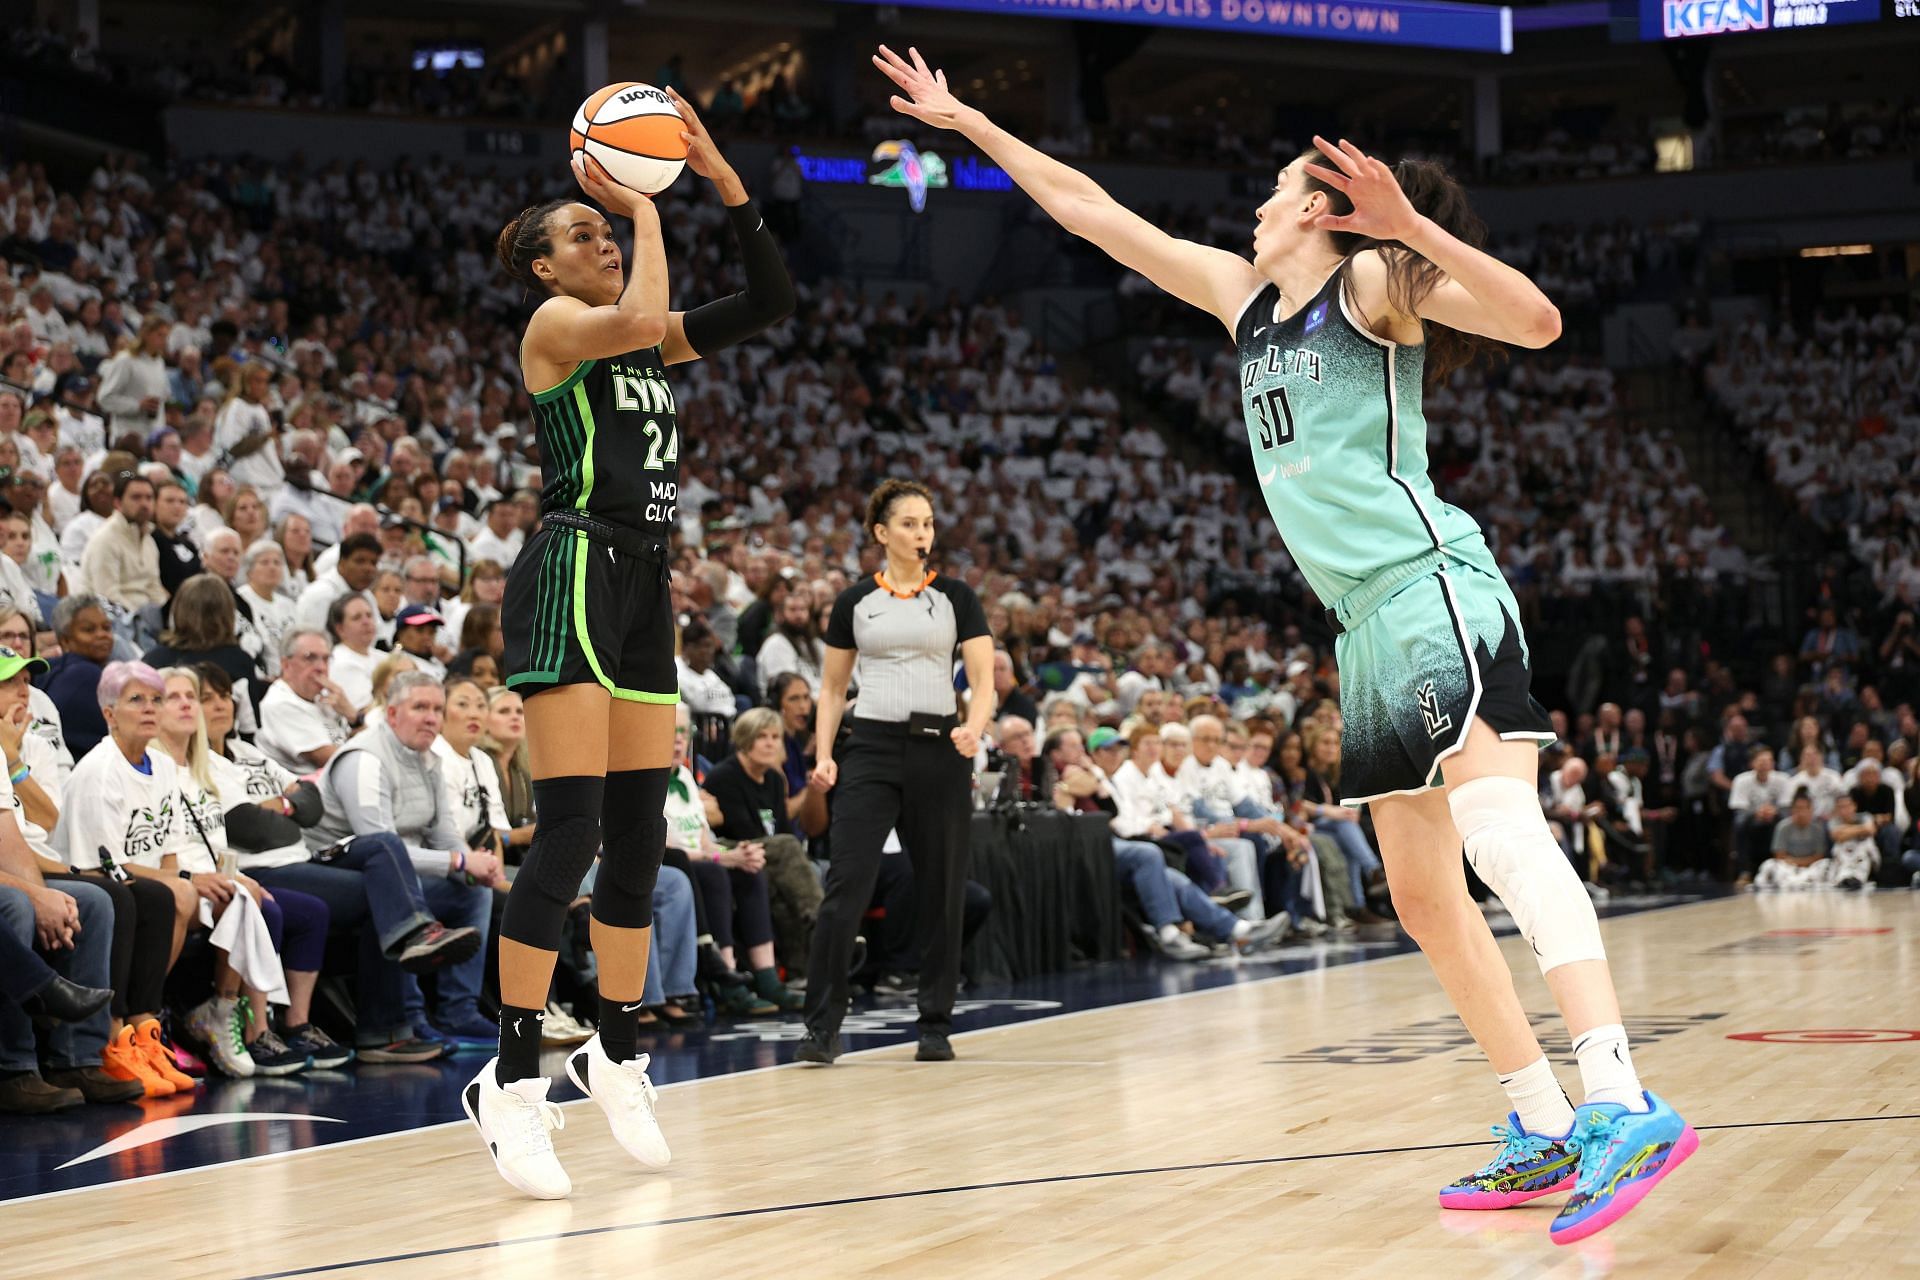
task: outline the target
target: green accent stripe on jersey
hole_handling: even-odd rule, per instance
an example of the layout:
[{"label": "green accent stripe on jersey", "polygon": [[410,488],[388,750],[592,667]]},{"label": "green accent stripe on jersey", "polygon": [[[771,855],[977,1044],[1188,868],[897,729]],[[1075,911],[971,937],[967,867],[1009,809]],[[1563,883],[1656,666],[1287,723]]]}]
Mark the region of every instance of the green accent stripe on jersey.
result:
[{"label": "green accent stripe on jersey", "polygon": [[575,510],[587,511],[594,483],[593,449],[595,434],[595,424],[590,402],[583,385],[575,385],[573,392],[574,403],[584,428],[584,435],[581,450],[581,490],[574,504]]},{"label": "green accent stripe on jersey", "polygon": [[554,400],[576,386],[596,364],[597,360],[590,359],[580,362],[570,374],[560,383],[543,391],[532,393],[532,399],[536,404]]},{"label": "green accent stripe on jersey", "polygon": [[582,651],[597,682],[619,700],[658,705],[676,705],[680,699],[677,689],[668,695],[620,688],[604,673],[593,643],[587,616],[587,558],[580,555],[574,563],[572,601],[574,627]]}]

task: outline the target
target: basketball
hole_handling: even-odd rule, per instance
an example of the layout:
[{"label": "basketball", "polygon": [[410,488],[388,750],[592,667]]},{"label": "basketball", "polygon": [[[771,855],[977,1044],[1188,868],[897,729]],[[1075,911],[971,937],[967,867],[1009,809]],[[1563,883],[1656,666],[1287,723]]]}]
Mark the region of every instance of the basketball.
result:
[{"label": "basketball", "polygon": [[575,112],[570,131],[570,152],[592,156],[615,182],[650,196],[669,188],[684,168],[688,148],[679,136],[686,125],[666,94],[650,84],[623,82],[604,87],[588,97]]}]

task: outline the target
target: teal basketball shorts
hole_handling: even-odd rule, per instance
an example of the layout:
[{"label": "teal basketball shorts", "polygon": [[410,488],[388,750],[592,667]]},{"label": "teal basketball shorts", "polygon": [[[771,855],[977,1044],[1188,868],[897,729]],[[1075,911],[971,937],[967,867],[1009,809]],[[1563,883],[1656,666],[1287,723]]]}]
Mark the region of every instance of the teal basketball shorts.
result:
[{"label": "teal basketball shorts", "polygon": [[1440,786],[1443,761],[1463,747],[1473,719],[1484,719],[1503,739],[1549,742],[1555,738],[1547,713],[1531,695],[1529,659],[1515,601],[1503,577],[1450,558],[1438,568],[1410,579],[1336,637],[1336,653],[1344,721],[1340,790],[1344,804],[1355,805],[1392,795],[1415,794]]}]

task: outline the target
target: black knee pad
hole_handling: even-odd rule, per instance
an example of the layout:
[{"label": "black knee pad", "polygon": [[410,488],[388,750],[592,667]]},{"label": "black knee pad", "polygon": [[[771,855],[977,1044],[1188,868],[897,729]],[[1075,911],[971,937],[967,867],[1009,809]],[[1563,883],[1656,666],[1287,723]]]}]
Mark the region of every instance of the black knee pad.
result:
[{"label": "black knee pad", "polygon": [[540,950],[557,950],[568,906],[579,893],[582,882],[601,846],[600,810],[606,782],[600,777],[566,777],[538,780],[533,783],[537,823],[532,845],[516,876],[502,917],[501,936]]},{"label": "black knee pad", "polygon": [[616,928],[646,928],[652,924],[652,894],[663,855],[667,825],[663,814],[670,769],[651,769],[609,774],[603,808],[604,848],[592,902],[593,918]]}]

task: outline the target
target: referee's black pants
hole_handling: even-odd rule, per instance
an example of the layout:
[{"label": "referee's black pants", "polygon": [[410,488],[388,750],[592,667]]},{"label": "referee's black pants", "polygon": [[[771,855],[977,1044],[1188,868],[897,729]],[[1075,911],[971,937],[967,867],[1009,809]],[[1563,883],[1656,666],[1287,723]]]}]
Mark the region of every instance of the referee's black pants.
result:
[{"label": "referee's black pants", "polygon": [[949,1032],[960,969],[965,882],[968,863],[973,763],[958,753],[949,738],[908,737],[904,726],[856,720],[840,758],[831,824],[831,859],[811,946],[804,1016],[808,1029],[823,1037],[837,1032],[850,1001],[848,966],[854,942],[872,898],[887,836],[895,828],[914,868],[918,922],[923,948],[918,998],[919,1025],[926,1030]]}]

